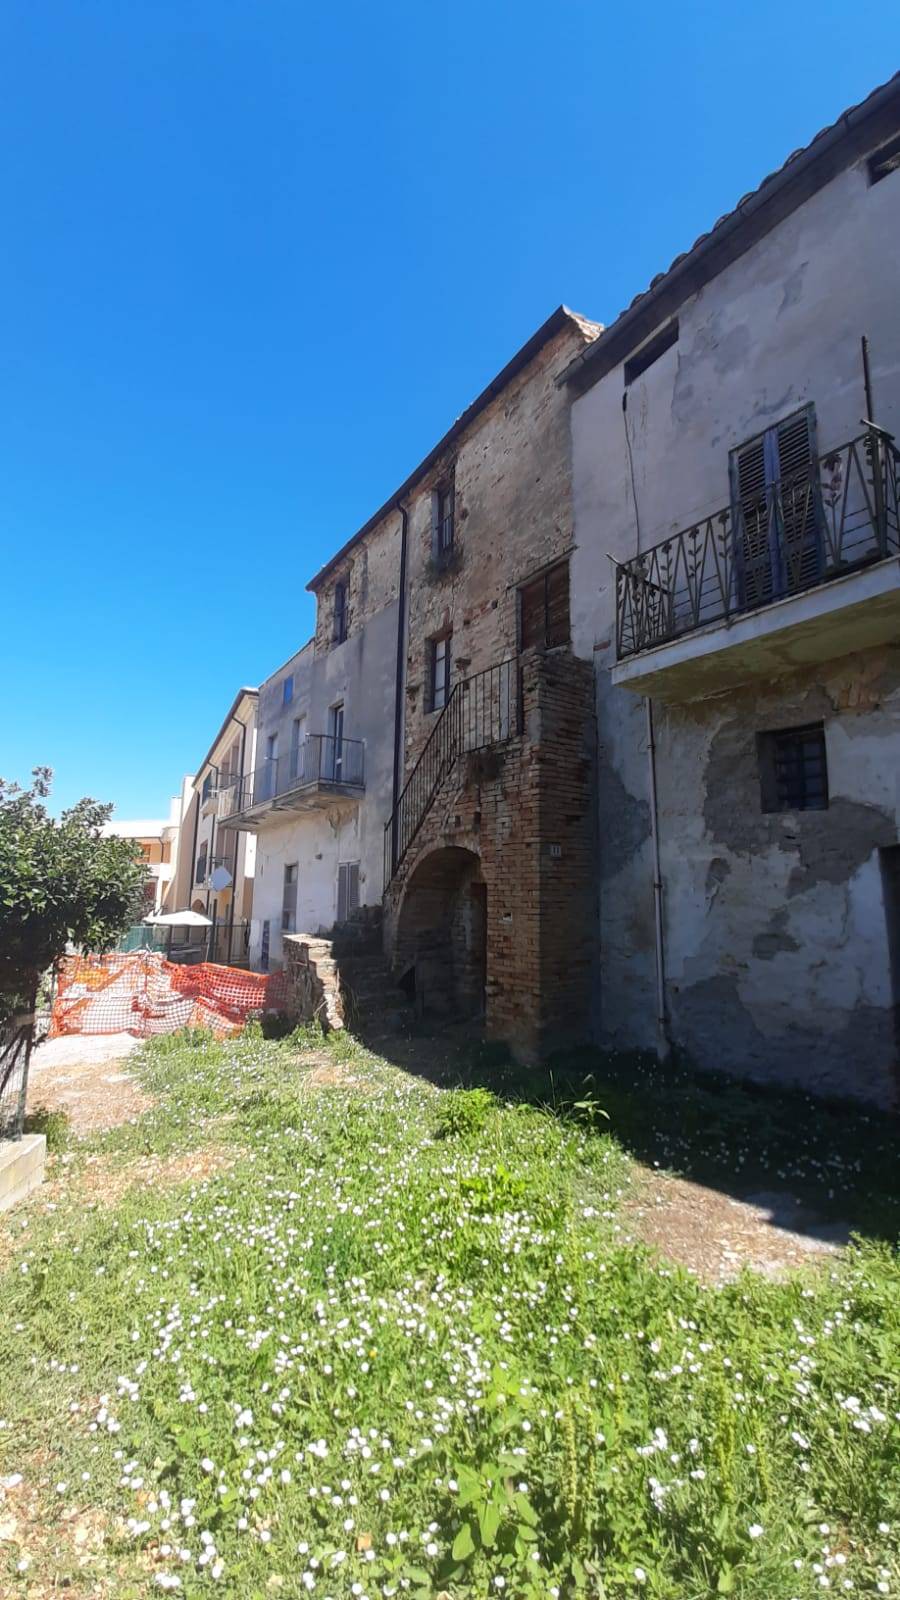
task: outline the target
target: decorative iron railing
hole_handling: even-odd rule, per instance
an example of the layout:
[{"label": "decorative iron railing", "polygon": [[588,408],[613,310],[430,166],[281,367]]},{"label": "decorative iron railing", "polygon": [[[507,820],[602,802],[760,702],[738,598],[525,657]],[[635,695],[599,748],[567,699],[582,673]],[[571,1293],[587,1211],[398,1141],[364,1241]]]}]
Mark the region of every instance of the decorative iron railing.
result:
[{"label": "decorative iron railing", "polygon": [[318,783],[364,789],[364,745],[361,740],[311,733],[285,755],[267,759],[250,774],[221,789],[219,793],[219,820],[223,821],[255,806],[274,801],[295,791]]},{"label": "decorative iron railing", "polygon": [[419,830],[440,785],[459,755],[474,752],[506,741],[519,732],[519,677],[517,660],[510,659],[459,682],[453,687],[446,705],[438,718],[385,827],[384,850],[384,883],[387,888]]},{"label": "decorative iron railing", "polygon": [[772,482],[760,496],[739,500],[616,567],[616,646],[619,660],[715,622],[725,620],[830,581],[853,570],[900,551],[900,504],[898,490],[900,455],[889,434],[870,426],[864,435],[813,460],[804,472]]}]

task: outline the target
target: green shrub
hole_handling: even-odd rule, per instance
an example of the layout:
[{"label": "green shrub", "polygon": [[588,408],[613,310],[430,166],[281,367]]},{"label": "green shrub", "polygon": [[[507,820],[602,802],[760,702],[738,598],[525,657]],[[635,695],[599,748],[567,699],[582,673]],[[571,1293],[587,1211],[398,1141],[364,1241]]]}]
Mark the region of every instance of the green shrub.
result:
[{"label": "green shrub", "polygon": [[491,1092],[481,1086],[473,1089],[458,1089],[446,1091],[439,1100],[436,1117],[436,1129],[439,1137],[465,1137],[474,1135],[483,1129],[496,1106],[496,1101]]}]

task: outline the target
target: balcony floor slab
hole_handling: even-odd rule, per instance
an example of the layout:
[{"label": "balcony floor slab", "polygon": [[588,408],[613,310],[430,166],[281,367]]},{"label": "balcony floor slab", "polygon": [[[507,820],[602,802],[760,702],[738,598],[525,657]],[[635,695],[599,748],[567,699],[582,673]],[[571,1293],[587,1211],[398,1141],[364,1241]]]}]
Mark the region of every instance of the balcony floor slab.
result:
[{"label": "balcony floor slab", "polygon": [[803,592],[785,597],[765,607],[720,621],[621,660],[611,670],[612,685],[674,703],[709,697],[758,679],[769,679],[871,647],[900,640],[900,558],[892,556]]}]

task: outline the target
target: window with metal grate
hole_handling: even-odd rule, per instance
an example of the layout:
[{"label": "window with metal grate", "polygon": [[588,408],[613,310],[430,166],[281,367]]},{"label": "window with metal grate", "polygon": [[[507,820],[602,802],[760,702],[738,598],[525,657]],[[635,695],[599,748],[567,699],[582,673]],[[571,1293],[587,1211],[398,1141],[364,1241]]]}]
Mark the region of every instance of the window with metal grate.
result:
[{"label": "window with metal grate", "polygon": [[766,813],[794,810],[822,810],[828,807],[827,763],[824,724],[818,723],[796,728],[762,732],[757,737],[761,787],[762,810]]}]

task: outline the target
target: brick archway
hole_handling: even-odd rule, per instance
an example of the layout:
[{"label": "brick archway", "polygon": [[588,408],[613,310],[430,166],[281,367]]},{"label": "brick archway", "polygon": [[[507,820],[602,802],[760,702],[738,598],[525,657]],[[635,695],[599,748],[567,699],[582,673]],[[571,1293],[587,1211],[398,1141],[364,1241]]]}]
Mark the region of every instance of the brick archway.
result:
[{"label": "brick archway", "polygon": [[487,889],[477,853],[458,846],[444,846],[429,852],[417,865],[407,881],[397,920],[395,964],[401,979],[415,996],[417,1007],[423,1015],[478,1017],[484,1015],[487,962]]}]

